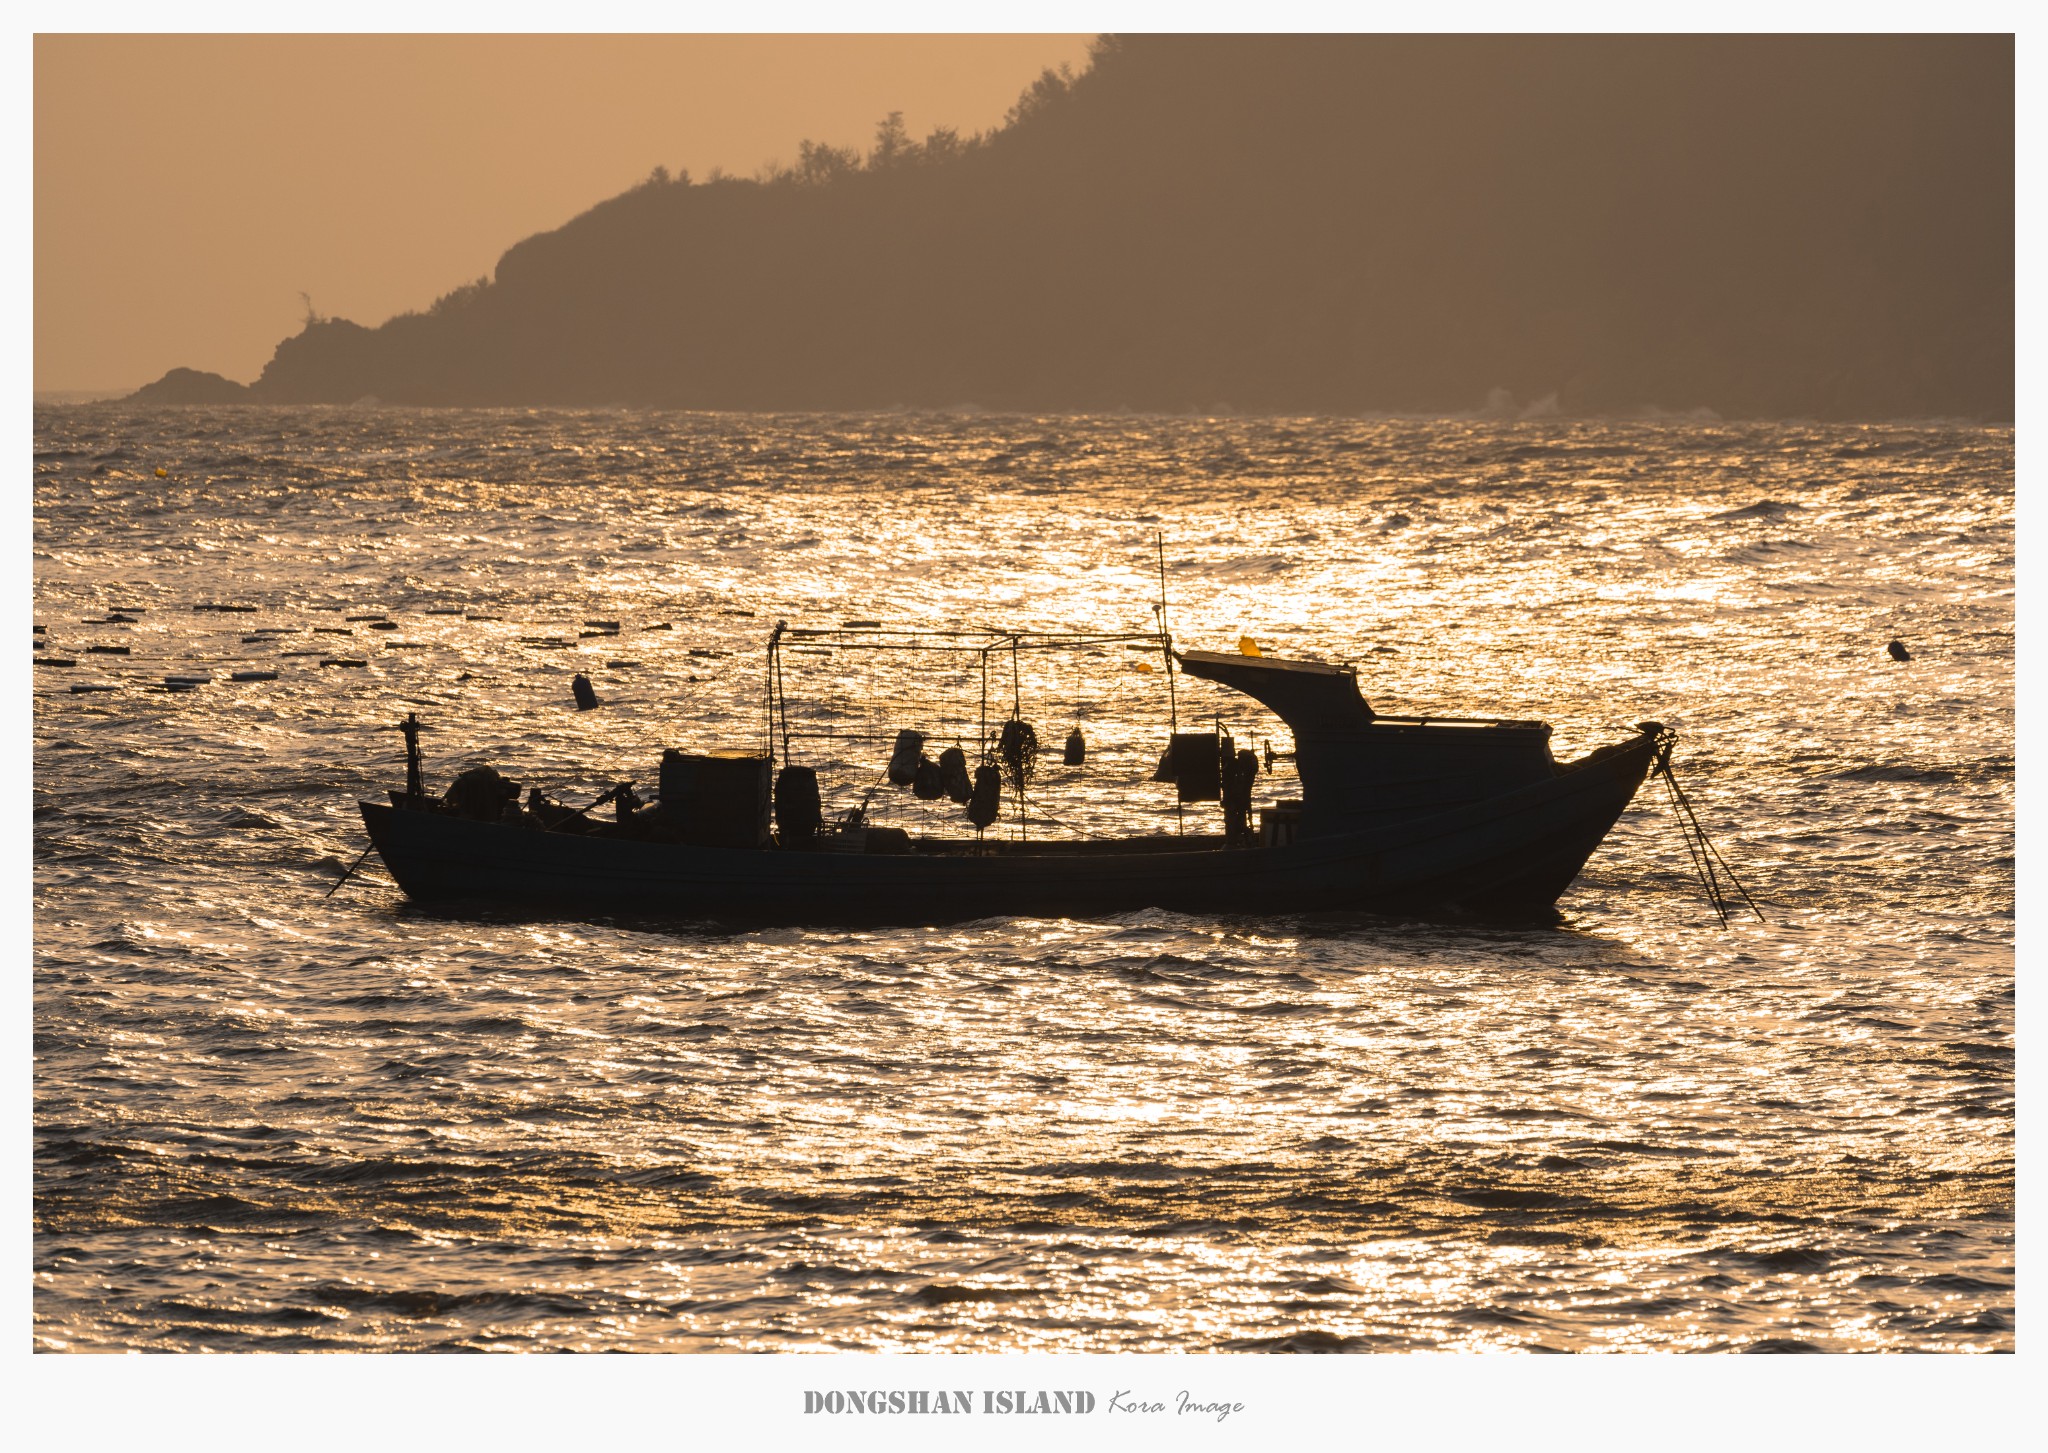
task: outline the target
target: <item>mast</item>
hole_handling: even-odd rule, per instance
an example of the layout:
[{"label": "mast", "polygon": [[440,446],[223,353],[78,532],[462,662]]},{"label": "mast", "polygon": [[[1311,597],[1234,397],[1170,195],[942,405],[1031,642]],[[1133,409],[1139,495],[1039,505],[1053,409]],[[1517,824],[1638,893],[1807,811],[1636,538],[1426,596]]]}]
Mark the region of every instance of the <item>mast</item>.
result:
[{"label": "mast", "polygon": [[[1173,736],[1178,734],[1177,703],[1174,662],[1168,618],[1166,576],[1163,551],[1163,530],[1155,533],[1158,567],[1159,599],[1155,606],[1168,685],[1170,722],[1169,761],[1173,750]],[[1176,781],[1176,811],[1177,833],[1185,835],[1185,815]]]},{"label": "mast", "polygon": [[[1019,661],[1020,636],[1013,634],[1010,638],[1013,680],[1013,707],[1012,720],[1021,724],[1021,681]],[[1023,768],[1023,758],[1020,754],[1018,765],[1016,789],[1017,803],[1017,818],[1019,826],[1020,840],[1028,840],[1028,827],[1025,774]]]},{"label": "mast", "polygon": [[[787,622],[779,620],[769,637],[764,685],[764,748],[772,763],[775,753],[777,686],[780,673],[779,642]],[[783,725],[783,763],[788,766],[788,751],[786,709],[785,705]]]}]

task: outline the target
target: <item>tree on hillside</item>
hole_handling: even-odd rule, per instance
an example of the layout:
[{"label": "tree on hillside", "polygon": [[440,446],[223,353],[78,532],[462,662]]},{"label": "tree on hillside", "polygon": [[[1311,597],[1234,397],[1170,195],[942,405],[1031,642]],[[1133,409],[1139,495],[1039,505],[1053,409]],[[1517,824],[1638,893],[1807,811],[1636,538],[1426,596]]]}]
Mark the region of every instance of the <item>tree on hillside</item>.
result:
[{"label": "tree on hillside", "polygon": [[916,143],[910,139],[900,111],[892,111],[877,126],[874,143],[867,160],[868,170],[882,170],[905,164],[916,159],[918,149]]}]

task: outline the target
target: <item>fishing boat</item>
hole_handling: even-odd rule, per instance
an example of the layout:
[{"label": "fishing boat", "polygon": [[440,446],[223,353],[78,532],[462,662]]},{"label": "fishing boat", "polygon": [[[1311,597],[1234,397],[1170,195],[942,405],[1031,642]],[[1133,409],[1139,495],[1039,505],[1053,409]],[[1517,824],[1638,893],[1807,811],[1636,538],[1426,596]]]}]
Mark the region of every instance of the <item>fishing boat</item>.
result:
[{"label": "fishing boat", "polygon": [[[403,892],[422,904],[494,903],[568,914],[792,924],[924,923],[1010,915],[1091,916],[1145,909],[1248,915],[1333,911],[1545,921],[1652,770],[1667,770],[1674,734],[1654,721],[1575,760],[1557,762],[1544,721],[1385,715],[1372,709],[1351,666],[1262,655],[1249,640],[1237,654],[1175,648],[1162,612],[1157,633],[907,632],[777,628],[769,641],[762,737],[744,749],[663,756],[659,794],[644,803],[624,783],[584,810],[528,799],[488,768],[474,769],[438,795],[424,787],[416,721],[407,719],[407,788],[360,807],[372,845]],[[1155,780],[1174,784],[1176,831],[1093,837],[987,833],[1008,809],[1026,830],[1036,737],[1015,703],[1003,721],[991,719],[990,662],[1053,649],[1157,652],[1168,693],[1180,675],[1216,684],[1264,706],[1291,731],[1298,795],[1253,806],[1259,756],[1220,729],[1172,732]],[[918,731],[899,732],[888,781],[966,809],[963,831],[916,833],[875,824],[865,805],[828,817],[820,808],[816,768],[804,764],[805,718],[792,722],[785,668],[788,649],[912,649],[980,653],[980,718],[936,764]]]}]

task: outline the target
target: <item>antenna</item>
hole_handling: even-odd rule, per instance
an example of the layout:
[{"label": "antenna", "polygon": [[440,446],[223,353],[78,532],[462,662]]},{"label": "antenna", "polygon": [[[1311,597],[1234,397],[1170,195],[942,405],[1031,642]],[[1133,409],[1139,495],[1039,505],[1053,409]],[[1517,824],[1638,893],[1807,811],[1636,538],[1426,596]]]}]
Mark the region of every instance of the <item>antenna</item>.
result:
[{"label": "antenna", "polygon": [[786,620],[778,620],[768,641],[766,680],[766,739],[768,755],[773,759],[775,735],[779,710],[782,744],[782,760],[785,767],[793,764],[790,748],[786,692],[783,683],[780,642],[788,627]]}]

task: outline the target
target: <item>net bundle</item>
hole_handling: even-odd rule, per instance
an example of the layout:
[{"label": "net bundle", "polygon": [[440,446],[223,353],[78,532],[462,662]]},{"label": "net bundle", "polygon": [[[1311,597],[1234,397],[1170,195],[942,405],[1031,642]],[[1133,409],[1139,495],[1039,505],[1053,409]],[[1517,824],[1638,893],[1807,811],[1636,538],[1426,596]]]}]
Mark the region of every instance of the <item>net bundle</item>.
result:
[{"label": "net bundle", "polygon": [[1039,748],[1035,729],[1028,723],[1014,717],[1004,723],[997,747],[997,756],[1001,762],[1004,776],[1013,788],[1021,791],[1034,776]]}]

